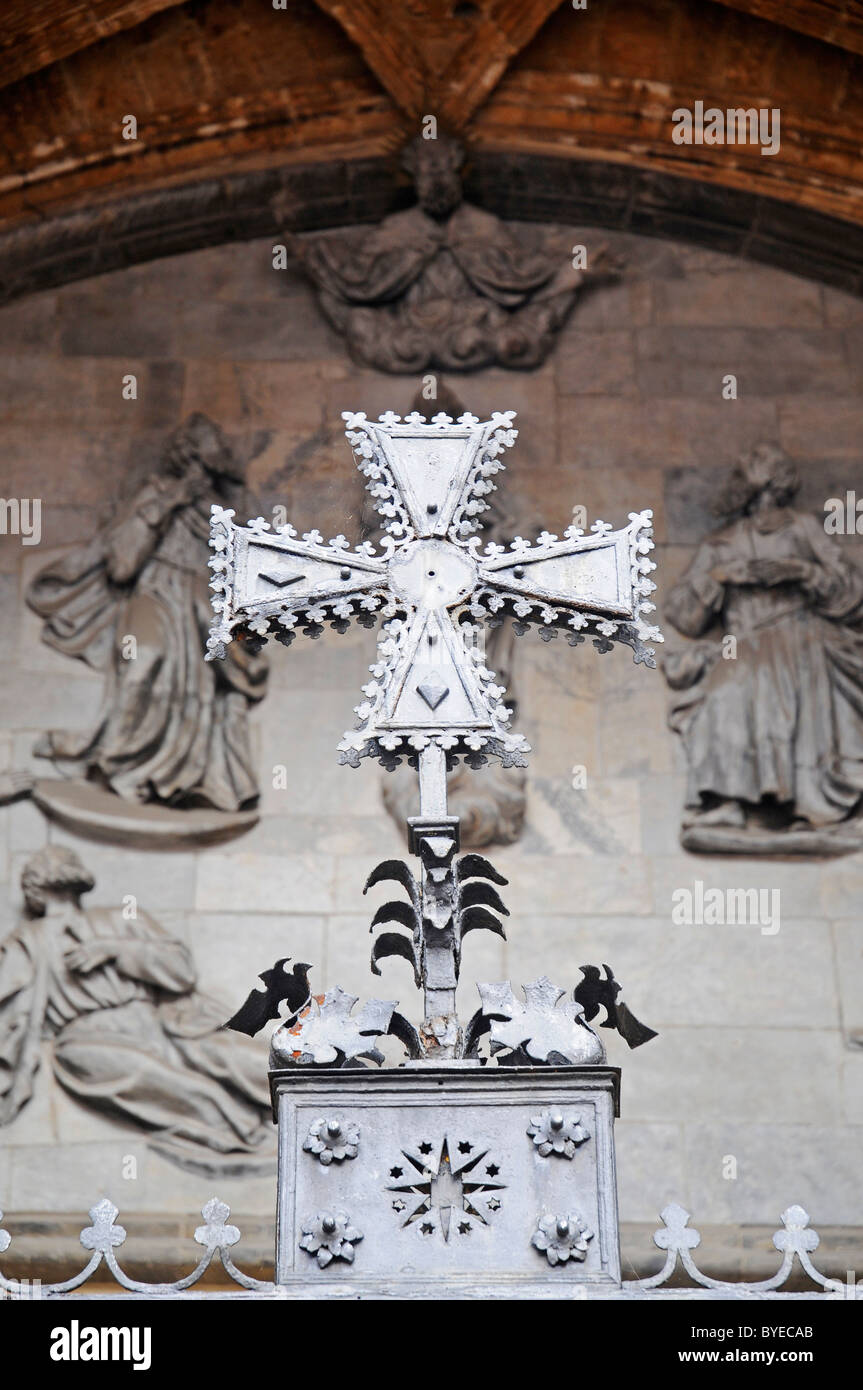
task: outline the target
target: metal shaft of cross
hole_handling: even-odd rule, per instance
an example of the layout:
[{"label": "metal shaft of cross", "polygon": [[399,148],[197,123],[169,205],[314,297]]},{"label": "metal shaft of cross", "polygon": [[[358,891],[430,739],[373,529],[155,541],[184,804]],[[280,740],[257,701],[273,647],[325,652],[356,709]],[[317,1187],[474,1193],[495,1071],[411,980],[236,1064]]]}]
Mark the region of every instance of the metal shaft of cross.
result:
[{"label": "metal shaft of cross", "polygon": [[447,815],[447,775],[445,750],[432,743],[418,754],[420,814],[409,819],[412,845],[422,862],[421,891],[421,915],[424,1009],[424,1031],[438,1056],[443,1050],[448,1056],[458,1045],[459,1027],[456,1012],[456,993],[459,969],[454,858],[458,845],[458,818]]}]

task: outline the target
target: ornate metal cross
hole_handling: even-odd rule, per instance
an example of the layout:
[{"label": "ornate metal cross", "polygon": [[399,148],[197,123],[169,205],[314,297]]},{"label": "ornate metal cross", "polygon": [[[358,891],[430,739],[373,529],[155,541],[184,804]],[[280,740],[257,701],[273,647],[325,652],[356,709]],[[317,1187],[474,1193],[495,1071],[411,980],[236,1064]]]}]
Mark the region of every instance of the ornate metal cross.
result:
[{"label": "ornate metal cross", "polygon": [[269,634],[288,645],[299,623],[304,633],[317,638],[327,625],[344,632],[353,616],[368,627],[384,617],[371,681],[364,688],[356,727],[339,743],[340,761],[355,766],[367,755],[392,769],[405,753],[419,773],[419,816],[409,818],[410,846],[423,860],[421,884],[399,860],[378,866],[368,884],[393,877],[407,889],[410,902],[388,904],[376,914],[373,926],[389,920],[408,927],[412,937],[385,931],[374,944],[372,966],[389,953],[408,957],[425,995],[424,1046],[442,1055],[459,1055],[463,1042],[454,1007],[462,935],[476,926],[504,932],[488,908],[506,912],[493,886],[466,879],[504,880],[477,854],[456,860],[458,819],[447,814],[446,772],[461,757],[474,768],[496,756],[504,766],[524,765],[529,747],[522,735],[511,733],[504,691],[484,664],[478,619],[495,626],[510,616],[519,635],[538,624],[547,638],[562,629],[573,646],[590,633],[599,652],[620,641],[632,646],[635,661],[655,665],[649,641],[663,639],[644,617],[652,609],[651,512],[629,513],[629,526],[616,531],[600,520],[585,531],[571,525],[561,538],[544,531],[534,543],[517,536],[509,546],[482,544],[476,533],[505,450],[515,442],[514,412],[495,413],[484,423],[468,413],[460,417],[385,414],[374,424],[362,413],[344,413],[346,433],[385,529],[379,551],[369,541],[352,550],[343,535],[326,543],[315,529],[299,538],[293,525],[272,528],[262,517],[238,527],[230,510],[212,507],[214,622],[208,644],[208,659],[221,656],[234,636],[259,647]]}]

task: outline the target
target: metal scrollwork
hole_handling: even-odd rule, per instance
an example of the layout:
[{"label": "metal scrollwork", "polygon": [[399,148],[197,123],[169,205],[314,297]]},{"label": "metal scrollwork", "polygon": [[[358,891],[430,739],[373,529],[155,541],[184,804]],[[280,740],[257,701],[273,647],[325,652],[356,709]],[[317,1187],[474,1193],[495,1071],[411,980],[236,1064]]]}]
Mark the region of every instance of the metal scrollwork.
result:
[{"label": "metal scrollwork", "polygon": [[[238,1228],[228,1223],[229,1207],[214,1197],[202,1209],[205,1224],[194,1230],[195,1241],[205,1248],[192,1272],[168,1284],[134,1280],[119,1266],[116,1251],[126,1240],[125,1230],[116,1224],[117,1208],[105,1197],[89,1211],[91,1224],[81,1233],[81,1243],[91,1256],[82,1270],[61,1284],[12,1278],[0,1271],[0,1294],[15,1299],[28,1298],[37,1286],[39,1298],[61,1297],[81,1288],[99,1269],[101,1282],[108,1275],[127,1292],[155,1295],[180,1295],[197,1283],[216,1258],[232,1282],[262,1298],[279,1294],[279,1284],[254,1278],[235,1266],[230,1251],[241,1237]],[[654,1243],[667,1254],[662,1269],[652,1277],[624,1281],[622,1288],[627,1295],[642,1295],[668,1282],[680,1262],[689,1278],[686,1287],[721,1290],[728,1298],[778,1291],[794,1272],[797,1261],[818,1291],[794,1296],[862,1301],[863,1287],[823,1275],[811,1260],[821,1241],[804,1208],[793,1204],[782,1213],[782,1228],[773,1235],[773,1245],[781,1255],[780,1266],[771,1278],[756,1283],[722,1281],[706,1275],[695,1264],[692,1252],[700,1245],[700,1233],[689,1225],[689,1212],[674,1202],[662,1210],[663,1227],[655,1233]],[[591,1238],[585,1230],[578,1236],[571,1216],[542,1213],[531,1242],[553,1265],[567,1260],[585,1258],[577,1243]],[[341,1242],[338,1258],[352,1262],[354,1245],[363,1237],[345,1219],[343,1227],[336,1216],[336,1228],[322,1233],[321,1246],[308,1250],[324,1268],[336,1256],[330,1247]],[[485,1172],[484,1208],[493,1213],[500,1209],[500,1187],[491,1191],[495,1175]],[[394,1195],[393,1207],[407,1215],[411,1194]],[[4,1254],[13,1242],[10,1231],[0,1228],[0,1254]],[[425,1143],[417,1147],[426,1167],[434,1146]],[[317,1240],[314,1221],[303,1226],[305,1238]],[[561,1236],[556,1222],[567,1222],[568,1231]],[[417,1190],[417,1204],[425,1205],[424,1194]],[[328,1258],[320,1259],[319,1248]]]}]

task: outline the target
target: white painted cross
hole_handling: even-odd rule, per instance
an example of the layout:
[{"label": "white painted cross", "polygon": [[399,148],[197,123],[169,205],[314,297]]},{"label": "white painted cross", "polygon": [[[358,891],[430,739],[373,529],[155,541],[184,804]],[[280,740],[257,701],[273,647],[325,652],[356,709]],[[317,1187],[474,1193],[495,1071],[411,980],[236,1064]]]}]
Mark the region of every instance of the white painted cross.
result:
[{"label": "white painted cross", "polygon": [[643,618],[652,609],[651,512],[631,513],[629,526],[617,531],[597,520],[589,535],[571,526],[560,539],[543,531],[534,544],[517,536],[509,545],[481,544],[476,531],[496,474],[504,467],[499,456],[516,440],[510,411],[483,422],[466,413],[455,422],[442,413],[429,422],[415,412],[404,420],[390,411],[373,424],[362,414],[346,414],[347,434],[386,530],[379,553],[368,541],[352,551],[342,535],[325,544],[316,530],[299,537],[290,524],[274,530],[261,518],[237,527],[231,511],[212,508],[214,620],[207,656],[219,657],[235,635],[257,644],[271,634],[289,644],[299,623],[308,635],[319,636],[327,623],[342,632],[353,616],[370,627],[383,615],[377,661],[356,711],[359,723],[339,744],[341,762],[357,766],[362,756],[374,756],[392,768],[404,752],[415,759],[419,776],[419,815],[408,819],[411,848],[422,858],[422,882],[417,883],[406,866],[389,860],[373,872],[368,885],[392,877],[410,889],[411,904],[386,904],[372,922],[412,923],[412,941],[388,931],[374,943],[373,970],[384,955],[407,955],[425,992],[425,1016],[418,1052],[436,1058],[461,1056],[465,1040],[455,1010],[462,936],[477,925],[503,933],[502,925],[480,903],[499,904],[495,893],[461,885],[463,877],[495,875],[476,855],[454,863],[459,818],[447,815],[447,764],[459,755],[476,767],[494,755],[506,766],[525,764],[528,744],[510,730],[504,690],[484,664],[473,617],[495,625],[511,615],[520,634],[533,622],[550,635],[562,629],[575,645],[589,632],[601,652],[617,641],[630,644],[638,661],[655,664],[647,641],[662,638]]},{"label": "white painted cross", "polygon": [[515,442],[514,412],[497,413],[484,423],[467,413],[455,421],[441,413],[428,422],[416,412],[403,419],[389,411],[373,424],[362,414],[345,413],[346,432],[386,530],[379,551],[367,541],[352,551],[343,535],[326,543],[314,529],[300,539],[291,524],[273,529],[262,517],[238,527],[230,510],[212,508],[214,618],[207,658],[220,657],[235,634],[257,643],[270,634],[289,644],[299,623],[307,634],[318,637],[327,623],[342,632],[353,616],[370,627],[383,615],[377,659],[357,710],[358,724],[339,744],[341,762],[357,766],[362,756],[373,756],[392,767],[400,753],[420,754],[422,812],[445,816],[445,757],[459,755],[476,767],[494,755],[505,765],[524,765],[529,747],[522,736],[510,733],[504,691],[484,664],[472,618],[495,624],[511,615],[520,634],[534,623],[549,633],[563,630],[575,645],[589,632],[600,652],[621,641],[633,647],[635,661],[655,664],[649,641],[663,638],[644,618],[652,609],[651,512],[630,513],[629,525],[617,531],[597,520],[587,534],[571,525],[561,539],[544,531],[533,543],[516,536],[509,546],[482,543],[476,533],[504,453]]}]

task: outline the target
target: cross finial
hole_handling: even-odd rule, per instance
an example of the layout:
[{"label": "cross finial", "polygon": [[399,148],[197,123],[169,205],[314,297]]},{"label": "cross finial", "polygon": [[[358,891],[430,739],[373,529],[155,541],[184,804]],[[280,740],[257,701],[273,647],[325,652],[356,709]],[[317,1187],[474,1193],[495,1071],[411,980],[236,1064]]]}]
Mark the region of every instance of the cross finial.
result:
[{"label": "cross finial", "polygon": [[458,818],[447,815],[447,769],[459,756],[475,768],[495,756],[506,766],[525,764],[529,747],[522,735],[511,733],[504,689],[485,665],[475,619],[495,626],[510,617],[518,634],[537,624],[547,636],[562,629],[573,646],[590,634],[599,652],[620,641],[632,647],[636,661],[655,664],[649,642],[662,637],[644,618],[652,609],[651,512],[629,513],[629,525],[617,531],[597,520],[587,534],[571,525],[560,538],[544,530],[534,542],[517,537],[508,546],[481,543],[477,531],[504,454],[515,443],[514,412],[497,413],[484,423],[466,412],[456,422],[442,412],[428,421],[415,411],[404,419],[388,411],[374,424],[361,413],[345,413],[346,433],[385,527],[380,551],[367,542],[352,550],[341,534],[327,543],[316,529],[300,537],[290,524],[273,529],[262,517],[238,527],[231,511],[212,508],[214,623],[208,644],[208,658],[218,657],[236,635],[257,647],[270,635],[289,645],[297,628],[316,638],[327,624],[342,632],[353,618],[370,627],[382,616],[377,658],[357,709],[358,723],[339,743],[340,761],[355,766],[368,755],[393,768],[406,753],[419,772],[419,815],[409,818],[411,848],[421,857],[423,872],[419,882],[401,862],[388,860],[372,873],[368,885],[393,878],[407,890],[411,903],[388,903],[376,912],[372,927],[393,921],[410,930],[410,937],[384,930],[373,946],[372,970],[389,954],[408,958],[425,993],[425,1022],[411,1044],[418,1057],[459,1057],[467,1043],[454,1008],[463,936],[477,926],[505,934],[490,908],[506,913],[494,887],[475,879],[505,882],[480,855],[457,858]]},{"label": "cross finial", "polygon": [[373,756],[392,767],[401,751],[413,755],[430,746],[479,766],[494,755],[505,765],[523,765],[529,748],[523,736],[511,733],[503,689],[485,665],[475,619],[495,626],[511,615],[518,633],[538,624],[548,633],[563,630],[573,646],[591,633],[600,652],[617,642],[629,643],[637,661],[655,664],[648,642],[662,637],[644,618],[652,609],[651,512],[629,513],[629,526],[617,531],[597,520],[588,534],[569,526],[561,539],[544,530],[534,542],[516,536],[509,547],[481,544],[477,531],[505,451],[515,443],[514,412],[495,413],[484,423],[467,412],[456,421],[441,413],[428,422],[415,411],[403,420],[390,410],[374,424],[362,413],[345,413],[346,433],[385,529],[380,551],[367,542],[352,551],[342,535],[328,542],[314,529],[300,538],[292,525],[272,529],[261,517],[240,528],[230,512],[213,507],[212,536],[216,620],[209,641],[209,657],[220,655],[237,631],[253,643],[272,635],[289,644],[297,626],[317,637],[327,623],[341,632],[353,617],[369,626],[383,616],[377,659],[357,710],[358,724],[340,743],[341,761],[357,766],[362,756]]}]

